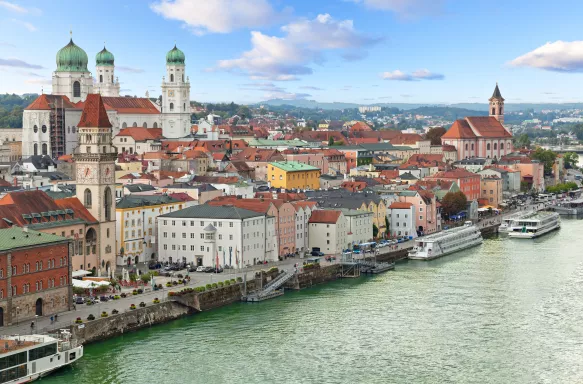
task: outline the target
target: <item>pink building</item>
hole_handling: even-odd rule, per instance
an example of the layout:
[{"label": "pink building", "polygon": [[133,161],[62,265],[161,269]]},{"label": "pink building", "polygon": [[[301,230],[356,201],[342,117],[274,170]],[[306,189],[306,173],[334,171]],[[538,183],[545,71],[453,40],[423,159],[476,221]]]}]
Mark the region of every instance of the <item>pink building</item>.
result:
[{"label": "pink building", "polygon": [[399,193],[399,201],[413,204],[413,210],[415,218],[414,222],[416,231],[418,231],[426,235],[434,233],[442,229],[438,225],[438,220],[437,203],[435,195],[431,192],[424,190],[408,190]]},{"label": "pink building", "polygon": [[316,167],[320,169],[322,174],[330,174],[335,175],[339,173],[345,174],[347,169],[346,167],[347,163],[345,154],[335,149],[323,149],[305,150],[301,151],[299,150],[291,149],[283,152],[283,154],[288,161],[296,161],[308,164]]}]

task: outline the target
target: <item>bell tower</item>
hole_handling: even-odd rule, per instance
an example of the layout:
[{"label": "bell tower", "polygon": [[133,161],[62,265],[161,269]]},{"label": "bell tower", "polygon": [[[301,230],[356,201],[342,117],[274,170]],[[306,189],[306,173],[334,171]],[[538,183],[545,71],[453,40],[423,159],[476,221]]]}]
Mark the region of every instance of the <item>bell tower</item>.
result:
[{"label": "bell tower", "polygon": [[190,134],[191,128],[190,97],[190,83],[185,71],[185,54],[175,46],[168,52],[166,58],[166,77],[163,77],[162,86],[162,111],[161,118],[163,134],[166,138],[180,138]]},{"label": "bell tower", "polygon": [[502,124],[504,124],[504,100],[506,100],[502,97],[497,82],[496,86],[492,96],[489,100],[489,115],[495,118]]},{"label": "bell tower", "polygon": [[78,146],[75,150],[73,155],[76,165],[76,196],[99,224],[96,229],[99,275],[109,275],[114,269],[116,264],[115,249],[116,220],[114,195],[115,189],[115,161],[117,157],[117,148],[112,145],[112,125],[108,118],[101,95],[97,94],[88,94],[78,127]]}]

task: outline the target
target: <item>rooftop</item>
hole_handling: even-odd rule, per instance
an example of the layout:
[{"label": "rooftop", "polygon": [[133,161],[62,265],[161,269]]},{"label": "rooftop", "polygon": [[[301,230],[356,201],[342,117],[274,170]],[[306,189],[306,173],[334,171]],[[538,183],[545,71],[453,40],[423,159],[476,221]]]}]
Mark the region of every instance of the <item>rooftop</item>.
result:
[{"label": "rooftop", "polygon": [[66,238],[46,233],[39,232],[32,230],[25,230],[19,227],[13,227],[11,228],[0,229],[0,252],[3,252],[18,248],[49,244],[70,241]]},{"label": "rooftop", "polygon": [[289,162],[282,161],[278,162],[270,162],[269,165],[276,167],[282,170],[287,172],[308,171],[319,171],[320,169],[311,165],[299,162]]},{"label": "rooftop", "polygon": [[213,206],[206,204],[190,207],[159,216],[159,217],[180,218],[197,218],[220,219],[235,219],[239,220],[257,217],[265,217],[265,214],[249,210],[226,205],[218,206]]}]

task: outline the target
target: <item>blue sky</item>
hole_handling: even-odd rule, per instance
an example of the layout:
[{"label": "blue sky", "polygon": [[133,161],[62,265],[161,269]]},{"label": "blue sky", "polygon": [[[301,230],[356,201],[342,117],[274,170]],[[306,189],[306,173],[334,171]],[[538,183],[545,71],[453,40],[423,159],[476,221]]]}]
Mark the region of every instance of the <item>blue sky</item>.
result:
[{"label": "blue sky", "polygon": [[165,71],[165,54],[176,43],[186,56],[191,86],[191,99],[204,102],[231,101],[249,103],[272,98],[304,98],[327,102],[386,103],[435,103],[486,102],[497,81],[507,102],[582,102],[581,85],[583,78],[583,44],[580,17],[583,12],[583,2],[565,1],[514,0],[500,3],[483,0],[201,0],[108,1],[91,2],[61,0],[57,2],[0,0],[0,92],[50,92],[50,76],[55,67],[55,53],[68,42],[70,28],[74,40],[89,56],[89,70],[94,71],[94,57],[105,43],[114,56],[123,94],[143,96],[148,89],[153,96],[159,95],[161,78]]}]

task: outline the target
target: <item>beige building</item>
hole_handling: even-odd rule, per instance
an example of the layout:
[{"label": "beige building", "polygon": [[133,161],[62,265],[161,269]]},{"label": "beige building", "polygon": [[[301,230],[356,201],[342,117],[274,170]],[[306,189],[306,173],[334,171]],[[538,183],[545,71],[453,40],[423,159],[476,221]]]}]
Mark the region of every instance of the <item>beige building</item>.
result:
[{"label": "beige building", "polygon": [[340,254],[348,244],[348,239],[347,235],[348,229],[347,221],[344,215],[341,211],[333,210],[315,210],[312,213],[308,222],[309,226],[309,241],[310,249],[317,248],[326,255]]},{"label": "beige building", "polygon": [[501,178],[494,176],[483,176],[481,180],[481,199],[487,200],[489,205],[497,207],[502,203],[503,197],[503,182]]}]

